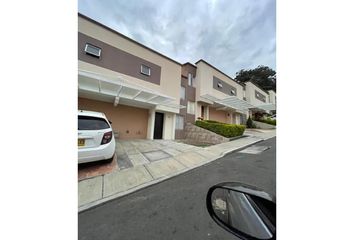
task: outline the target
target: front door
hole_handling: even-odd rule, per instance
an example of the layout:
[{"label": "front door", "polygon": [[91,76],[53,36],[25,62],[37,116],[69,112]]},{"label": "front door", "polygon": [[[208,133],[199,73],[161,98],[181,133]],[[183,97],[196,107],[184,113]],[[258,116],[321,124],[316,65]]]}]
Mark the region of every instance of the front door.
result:
[{"label": "front door", "polygon": [[164,114],[162,113],[156,112],[155,114],[155,118],[154,135],[154,139],[162,139],[163,132],[163,128]]}]

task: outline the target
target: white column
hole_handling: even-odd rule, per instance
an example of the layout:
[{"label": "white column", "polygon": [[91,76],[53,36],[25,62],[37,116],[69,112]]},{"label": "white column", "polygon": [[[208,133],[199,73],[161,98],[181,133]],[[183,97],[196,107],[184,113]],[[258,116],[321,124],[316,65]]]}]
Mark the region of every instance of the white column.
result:
[{"label": "white column", "polygon": [[164,115],[163,132],[163,139],[168,140],[174,139],[175,131],[175,113],[166,113],[165,111]]},{"label": "white column", "polygon": [[235,119],[236,117],[235,122],[235,124],[240,124],[241,122],[241,117],[240,113],[235,113]]},{"label": "white column", "polygon": [[205,106],[205,116],[206,118],[204,119],[209,120],[209,106],[207,106],[209,105]]},{"label": "white column", "polygon": [[155,118],[155,109],[150,109],[149,112],[148,122],[147,133],[147,139],[153,140],[154,136],[154,132]]},{"label": "white column", "polygon": [[229,111],[227,112],[228,116],[228,123],[231,124],[233,123],[233,113]]},{"label": "white column", "polygon": [[198,102],[197,102],[195,110],[195,120],[194,118],[195,122],[198,118],[199,117],[203,117],[202,114],[201,107],[202,109],[202,104]]},{"label": "white column", "polygon": [[176,116],[178,115],[174,114],[173,114],[172,118],[173,116],[172,129],[172,140],[176,139],[175,138],[175,132],[176,120]]},{"label": "white column", "polygon": [[246,117],[247,117],[246,121],[249,117],[250,116],[252,115],[252,111],[251,110],[247,111]]},{"label": "white column", "polygon": [[168,137],[169,133],[168,135],[169,132],[168,125],[169,125],[168,123],[168,119],[169,117],[167,113],[164,113],[163,126],[162,139],[165,139],[163,140],[169,139]]}]

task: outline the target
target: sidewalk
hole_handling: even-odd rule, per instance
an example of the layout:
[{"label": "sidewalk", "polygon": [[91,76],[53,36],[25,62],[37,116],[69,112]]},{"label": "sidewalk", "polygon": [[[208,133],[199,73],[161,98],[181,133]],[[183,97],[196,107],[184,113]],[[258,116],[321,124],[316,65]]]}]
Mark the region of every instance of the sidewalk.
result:
[{"label": "sidewalk", "polygon": [[[132,143],[128,141],[122,141],[121,144],[125,146],[126,152],[131,159],[135,159],[134,165],[127,168],[121,168],[109,173],[79,181],[78,186],[78,198],[79,212],[113,199],[130,193],[188,171],[215,160],[230,152],[256,143],[275,136],[275,130],[246,130],[243,138],[228,142],[203,148],[165,140],[151,142],[147,142],[143,140]],[[163,151],[159,150],[158,146],[163,147]],[[151,143],[155,144],[153,148],[151,150]],[[141,154],[144,149],[148,151]]]}]

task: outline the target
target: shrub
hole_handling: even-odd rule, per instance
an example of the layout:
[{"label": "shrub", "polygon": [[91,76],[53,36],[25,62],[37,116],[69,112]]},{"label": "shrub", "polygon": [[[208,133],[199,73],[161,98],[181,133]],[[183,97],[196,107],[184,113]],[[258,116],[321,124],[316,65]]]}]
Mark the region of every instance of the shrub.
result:
[{"label": "shrub", "polygon": [[212,123],[218,123],[223,124],[225,123],[217,122],[219,121],[209,120],[204,120],[205,122]]},{"label": "shrub", "polygon": [[245,130],[245,126],[244,125],[232,124],[227,124],[209,120],[205,120],[203,121],[197,121],[196,120],[195,125],[200,127],[211,131],[228,138],[244,135],[243,134]]}]

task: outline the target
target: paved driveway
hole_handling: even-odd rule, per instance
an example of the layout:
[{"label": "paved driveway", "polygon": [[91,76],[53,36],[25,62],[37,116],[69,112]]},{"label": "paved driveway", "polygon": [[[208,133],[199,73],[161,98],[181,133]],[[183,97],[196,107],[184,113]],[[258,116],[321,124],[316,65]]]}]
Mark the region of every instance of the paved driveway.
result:
[{"label": "paved driveway", "polygon": [[78,197],[79,212],[115,198],[122,196],[167,179],[211,162],[228,153],[263,140],[264,138],[249,135],[245,137],[232,141],[203,148],[185,144],[177,141],[169,140],[117,140],[116,158],[110,163],[93,163],[97,166],[80,166],[79,172],[78,193]]},{"label": "paved driveway", "polygon": [[158,161],[166,160],[179,154],[188,151],[201,148],[171,140],[148,140],[144,139],[124,140],[116,139],[116,155],[111,163],[98,162],[86,164],[79,164],[78,175],[79,180],[80,180],[106,174],[113,171],[117,171],[134,167],[141,165],[148,164]]}]

